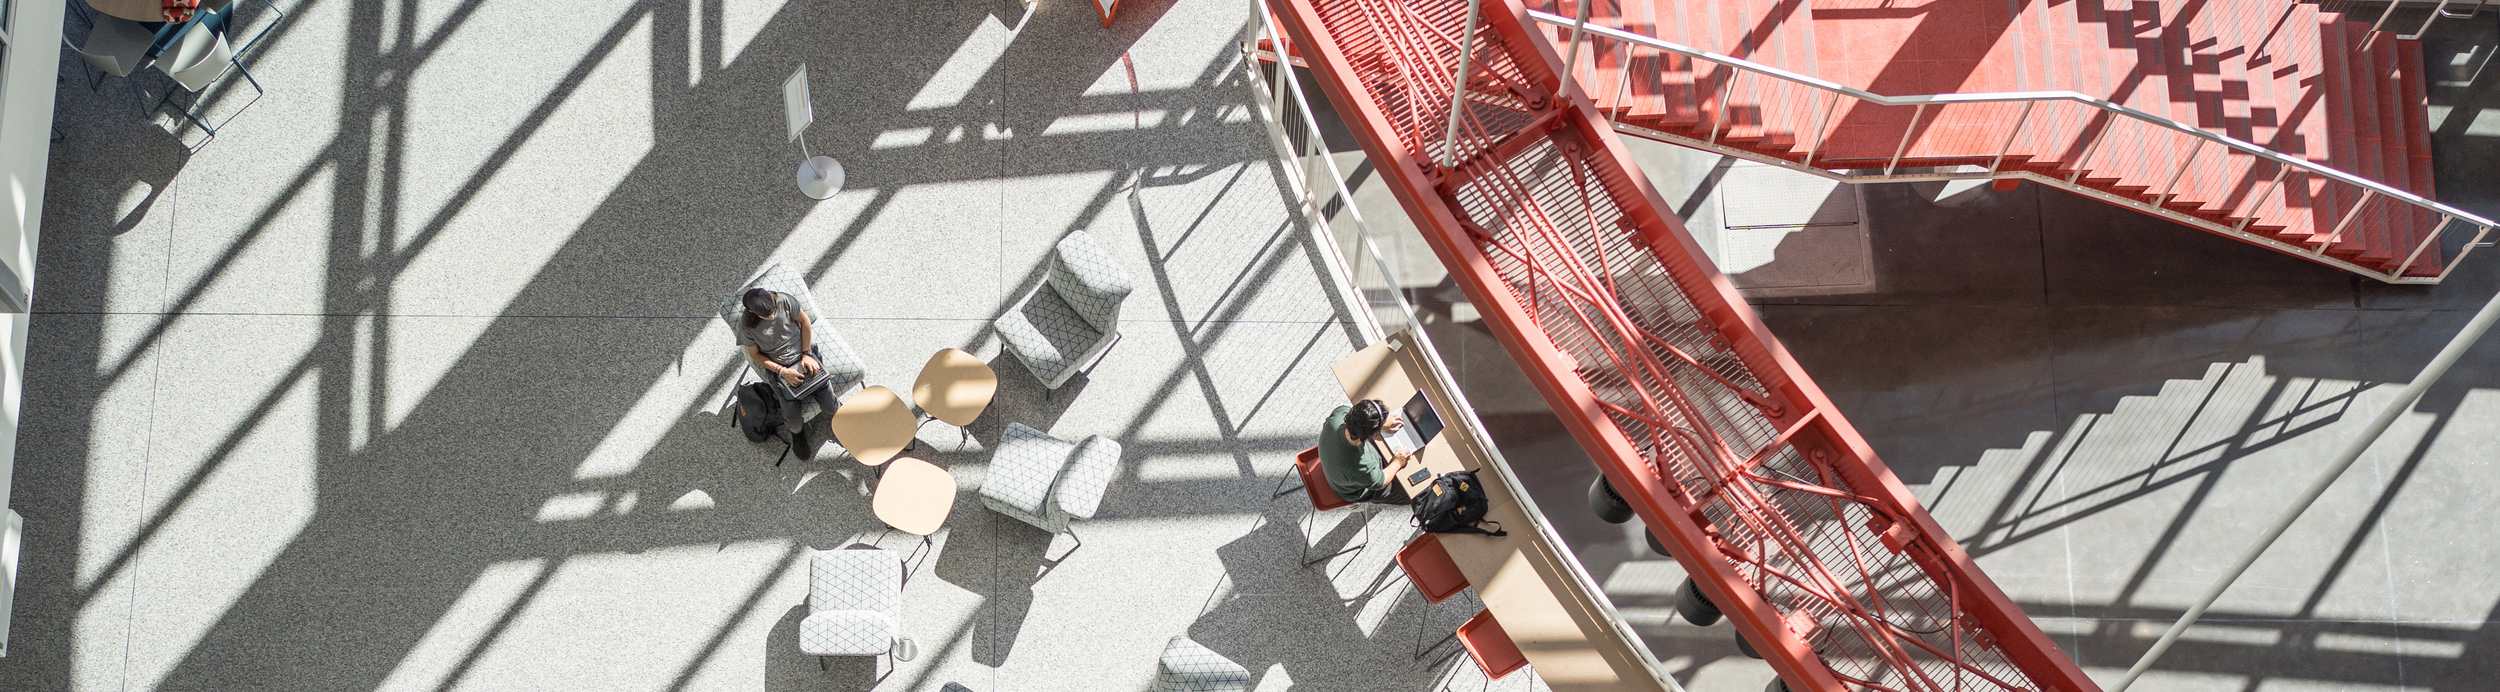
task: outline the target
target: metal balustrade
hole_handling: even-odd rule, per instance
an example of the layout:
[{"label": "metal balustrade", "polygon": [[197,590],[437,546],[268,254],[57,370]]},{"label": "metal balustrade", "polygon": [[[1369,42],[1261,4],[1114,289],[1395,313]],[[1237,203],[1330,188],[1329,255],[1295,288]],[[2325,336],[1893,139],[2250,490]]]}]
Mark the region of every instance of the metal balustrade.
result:
[{"label": "metal balustrade", "polygon": [[[1287,55],[1259,48],[1283,43],[1281,34],[1266,12],[1258,12],[1249,31],[1254,40],[1243,46],[1245,54],[1269,58],[1276,68],[1272,79],[1260,76],[1256,61],[1244,61],[1243,66],[1266,100],[1261,113],[1279,153],[1290,163],[1283,175],[1319,239],[1333,246],[1336,253],[1322,253],[1322,260],[1352,303],[1361,306],[1355,324],[1366,342],[1376,342],[1403,330],[1430,363],[1446,363],[1406,293],[1409,286],[1429,286],[1438,282],[1438,277],[1411,277],[1398,270],[1404,260],[1376,236],[1356,204],[1348,176],[1325,146],[1322,128],[1310,104],[1310,96]],[[1663,691],[1684,691],[1611,603],[1602,598],[1602,587],[1546,521],[1529,526],[1505,529],[1539,532],[1545,544],[1565,558],[1559,566],[1578,585],[1577,592],[1601,595],[1590,607],[1601,614],[1616,638],[1632,643],[1642,659],[1637,662]],[[1427,369],[1437,387],[1459,403],[1450,422],[1467,429],[1494,463],[1510,466],[1462,389],[1442,367]],[[1509,473],[1493,474],[1529,514],[1543,516],[1532,495]],[[1341,214],[1346,225],[1331,223]]]},{"label": "metal balustrade", "polygon": [[[1611,71],[1614,129],[1847,182],[2020,178],[2034,181],[2394,284],[2433,284],[2445,279],[2473,248],[2486,247],[2494,221],[2369,179],[2081,93],[2062,91],[1888,96],[1591,22],[1583,28],[1590,46],[1570,70],[1583,80]],[[1635,108],[1680,115],[1693,122],[1688,128],[1660,129],[1624,123],[1622,113]],[[1529,9],[1526,15],[1549,31],[1570,32],[1575,19]],[[1633,81],[1634,66],[1662,64],[1662,79]]]},{"label": "metal balustrade", "polygon": [[[2396,36],[2401,40],[2418,40],[2427,33],[2431,25],[2440,18],[2461,19],[2469,19],[2475,16],[2483,7],[2487,0],[2475,0],[2470,7],[2460,12],[2454,12],[2449,9],[2452,4],[2460,6],[2466,5],[2464,0],[2439,0],[2412,33]],[[2393,31],[2384,27],[2395,12],[2402,3],[2398,0],[2388,0],[2387,6],[2373,23],[2370,30],[2374,34]]]},{"label": "metal balustrade", "polygon": [[[1794,689],[2091,691],[2096,688],[1983,573],[1882,464],[1664,208],[1595,105],[1564,85],[1562,61],[1515,0],[1315,0],[1271,0],[1270,6],[1293,41],[1279,52],[1301,56],[1459,288],[1610,482],[1708,597]],[[1703,139],[1739,141],[1763,136],[1759,121],[1714,122]],[[1947,116],[1949,110],[1909,103],[1900,116],[1910,121]],[[1711,82],[1715,101],[1753,84]],[[1832,149],[1819,158],[1838,162],[1857,153]]]}]

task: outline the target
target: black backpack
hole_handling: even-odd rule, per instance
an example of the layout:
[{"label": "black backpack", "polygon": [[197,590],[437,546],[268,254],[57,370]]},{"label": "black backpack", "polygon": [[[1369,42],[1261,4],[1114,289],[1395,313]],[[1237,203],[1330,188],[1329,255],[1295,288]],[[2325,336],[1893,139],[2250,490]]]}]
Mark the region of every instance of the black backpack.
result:
[{"label": "black backpack", "polygon": [[1413,521],[1423,531],[1435,533],[1466,533],[1496,536],[1507,536],[1495,521],[1496,530],[1487,530],[1481,527],[1489,507],[1489,502],[1473,469],[1442,474],[1412,503]]},{"label": "black backpack", "polygon": [[780,410],[781,402],[776,393],[766,383],[758,382],[739,386],[735,389],[732,421],[750,442],[760,443],[775,437],[783,422],[783,416]]}]

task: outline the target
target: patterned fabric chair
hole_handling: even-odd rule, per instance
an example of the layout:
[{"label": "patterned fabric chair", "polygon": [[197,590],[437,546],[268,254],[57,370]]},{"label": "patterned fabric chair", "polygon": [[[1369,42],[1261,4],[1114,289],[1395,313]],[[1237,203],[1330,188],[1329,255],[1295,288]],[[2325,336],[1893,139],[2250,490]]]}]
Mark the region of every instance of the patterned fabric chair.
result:
[{"label": "patterned fabric chair", "polygon": [[979,491],[984,504],[998,512],[1054,533],[1067,533],[1070,522],[1094,517],[1110,482],[1118,475],[1121,447],[1115,440],[1091,435],[1079,443],[1071,443],[1018,423],[1009,423],[994,454],[987,478]]},{"label": "patterned fabric chair", "polygon": [[[824,313],[816,306],[809,287],[796,272],[777,262],[727,297],[720,306],[719,315],[735,333],[744,311],[742,297],[746,290],[759,287],[793,296],[803,310],[815,320],[812,329],[813,340],[823,360],[822,364],[834,379],[828,385],[835,393],[837,402],[864,386],[865,364],[853,349],[829,326]],[[801,398],[805,417],[812,418],[821,413],[812,399]],[[751,360],[747,366],[748,372],[760,378],[764,375]],[[740,358],[745,358],[744,349],[739,347]]]},{"label": "patterned fabric chair", "polygon": [[1110,255],[1081,230],[1070,233],[1056,245],[1045,281],[993,322],[1007,349],[1015,354],[1047,388],[1057,389],[1079,371],[1079,365],[1099,358],[1119,337],[1117,321],[1122,301],[1134,290],[1127,273],[1117,266]]},{"label": "patterned fabric chair", "polygon": [[1245,668],[1184,636],[1176,636],[1170,640],[1160,658],[1157,675],[1149,690],[1153,692],[1242,692],[1248,689],[1250,675]]},{"label": "patterned fabric chair", "polygon": [[800,624],[800,647],[804,653],[817,656],[874,656],[888,654],[901,637],[902,563],[898,555],[883,549],[861,550],[820,550],[813,553],[810,568],[809,614]]}]

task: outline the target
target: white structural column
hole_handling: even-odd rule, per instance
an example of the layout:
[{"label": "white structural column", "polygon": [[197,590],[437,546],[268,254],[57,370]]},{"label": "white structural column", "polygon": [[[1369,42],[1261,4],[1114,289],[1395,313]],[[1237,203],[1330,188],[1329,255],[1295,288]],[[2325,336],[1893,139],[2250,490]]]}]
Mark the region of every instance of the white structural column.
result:
[{"label": "white structural column", "polygon": [[[21,403],[28,326],[25,312],[30,306],[44,195],[65,3],[20,0],[4,3],[6,16],[0,16],[0,29],[5,29],[6,43],[0,46],[0,283],[0,295],[8,296],[0,314],[7,336],[0,349],[0,503],[10,497],[17,424]],[[13,510],[0,515],[6,522],[5,534],[0,536],[0,655],[6,654],[17,564],[15,546],[22,526]]]}]

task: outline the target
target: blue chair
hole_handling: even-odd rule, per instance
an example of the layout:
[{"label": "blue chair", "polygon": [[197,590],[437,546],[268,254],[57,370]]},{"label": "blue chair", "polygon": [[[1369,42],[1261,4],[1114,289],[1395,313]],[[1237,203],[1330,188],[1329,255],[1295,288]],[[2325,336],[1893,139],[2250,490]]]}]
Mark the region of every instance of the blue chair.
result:
[{"label": "blue chair", "polygon": [[[242,75],[255,90],[255,101],[266,91],[235,56],[225,39],[225,12],[209,12],[203,9],[173,32],[168,42],[160,32],[161,53],[156,56],[155,66],[187,90],[197,94],[231,70]],[[175,105],[181,114],[213,138],[218,130],[199,118],[193,107],[199,105],[196,95],[192,106]],[[161,108],[172,101],[174,90],[168,89],[155,108]]]},{"label": "blue chair", "polygon": [[[285,19],[286,13],[279,9],[269,0],[261,0],[261,4],[277,15],[252,38],[234,52],[239,55],[248,52],[262,38],[280,22]],[[221,15],[227,15],[230,8],[235,4],[235,0],[202,0],[198,9],[204,13],[213,12]]]}]

